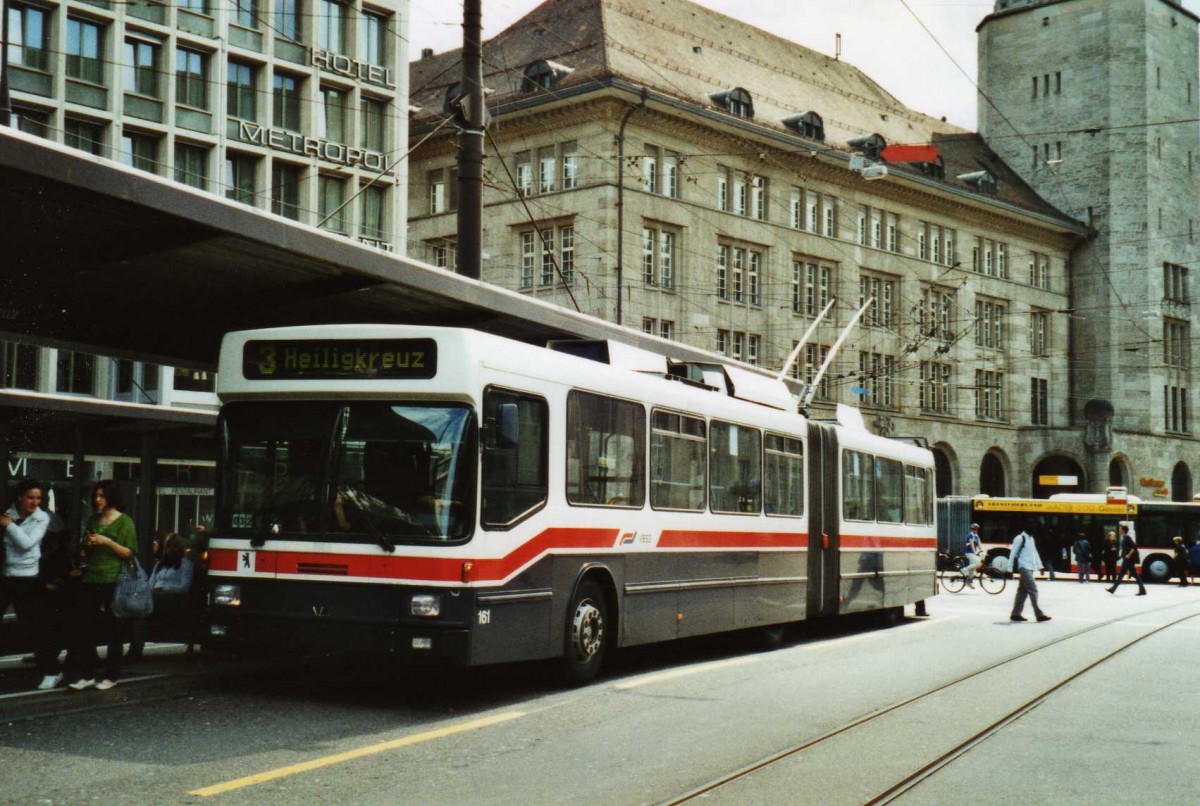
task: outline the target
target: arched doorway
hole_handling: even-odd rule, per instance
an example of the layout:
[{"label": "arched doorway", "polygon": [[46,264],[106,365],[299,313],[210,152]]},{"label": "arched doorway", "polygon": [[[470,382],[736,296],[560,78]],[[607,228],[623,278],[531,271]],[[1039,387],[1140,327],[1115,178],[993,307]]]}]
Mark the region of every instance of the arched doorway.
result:
[{"label": "arched doorway", "polygon": [[999,457],[991,452],[984,456],[981,464],[979,489],[980,493],[996,497],[1006,496],[1006,478],[1003,465]]},{"label": "arched doorway", "polygon": [[1034,498],[1048,498],[1055,493],[1080,492],[1087,490],[1086,480],[1082,466],[1070,457],[1059,455],[1044,458],[1034,466],[1032,477],[1032,494]]},{"label": "arched doorway", "polygon": [[1172,501],[1179,502],[1188,502],[1193,500],[1192,481],[1190,471],[1187,464],[1181,461],[1176,464],[1172,473],[1170,489]]},{"label": "arched doorway", "polygon": [[936,481],[936,497],[942,498],[953,494],[953,478],[950,460],[945,451],[935,446],[932,450],[935,465]]},{"label": "arched doorway", "polygon": [[1127,463],[1121,456],[1114,456],[1111,460],[1109,466],[1109,477],[1108,486],[1113,487],[1130,487],[1130,482]]}]

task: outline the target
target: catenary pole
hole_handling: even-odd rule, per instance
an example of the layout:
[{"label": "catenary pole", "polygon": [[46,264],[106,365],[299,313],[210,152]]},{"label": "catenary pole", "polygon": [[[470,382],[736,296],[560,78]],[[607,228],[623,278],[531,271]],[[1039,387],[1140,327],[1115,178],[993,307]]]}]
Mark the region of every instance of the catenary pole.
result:
[{"label": "catenary pole", "polygon": [[468,278],[479,279],[481,275],[482,249],[482,206],[484,139],[487,122],[482,73],[482,25],[481,0],[464,0],[461,92],[458,107],[458,156],[457,271]]}]

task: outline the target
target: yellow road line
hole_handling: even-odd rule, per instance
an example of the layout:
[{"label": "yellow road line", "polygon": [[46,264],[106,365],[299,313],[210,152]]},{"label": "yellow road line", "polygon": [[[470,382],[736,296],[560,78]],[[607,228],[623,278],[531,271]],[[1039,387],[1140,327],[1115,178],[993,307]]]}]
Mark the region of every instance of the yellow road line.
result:
[{"label": "yellow road line", "polygon": [[742,657],[685,667],[665,672],[653,674],[616,684],[614,688],[618,690],[627,690],[654,683],[702,672],[756,662],[762,657],[754,654]]},{"label": "yellow road line", "polygon": [[493,716],[454,725],[374,745],[340,753],[194,790],[187,794],[204,797],[212,796],[313,770],[380,753],[498,724],[525,716],[524,712],[505,712]]}]

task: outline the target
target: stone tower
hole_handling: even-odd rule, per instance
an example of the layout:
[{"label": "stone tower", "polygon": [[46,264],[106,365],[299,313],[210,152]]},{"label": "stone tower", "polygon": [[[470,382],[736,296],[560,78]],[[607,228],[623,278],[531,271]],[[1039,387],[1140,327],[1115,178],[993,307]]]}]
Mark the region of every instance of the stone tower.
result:
[{"label": "stone tower", "polygon": [[[1200,424],[1191,414],[1197,401],[1190,387],[1191,335],[1196,329],[1192,289],[1199,287],[1196,233],[1199,215],[1196,169],[1200,159],[1198,19],[1170,0],[1000,0],[978,27],[979,83],[978,126],[988,143],[1049,202],[1092,227],[1093,234],[1071,257],[1071,341],[1054,347],[1074,356],[1069,387],[1072,417],[1090,458],[1089,486],[1100,491],[1111,481],[1128,484],[1133,492],[1148,495],[1136,482],[1146,477],[1166,480],[1175,500],[1191,500],[1193,436]],[[1112,440],[1086,437],[1100,432],[1097,411],[1111,417]]]}]

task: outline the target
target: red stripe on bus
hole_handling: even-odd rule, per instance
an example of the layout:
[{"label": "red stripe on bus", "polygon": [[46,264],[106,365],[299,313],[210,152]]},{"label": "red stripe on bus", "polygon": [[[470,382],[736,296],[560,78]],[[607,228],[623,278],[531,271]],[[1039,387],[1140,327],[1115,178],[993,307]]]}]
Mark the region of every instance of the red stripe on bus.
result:
[{"label": "red stripe on bus", "polygon": [[808,537],[806,533],[776,533],[673,530],[663,530],[658,543],[659,548],[726,548],[747,549],[770,548],[805,548],[808,544]]},{"label": "red stripe on bus", "polygon": [[919,548],[936,549],[936,537],[890,537],[866,535],[844,535],[839,536],[839,545],[843,548]]}]

